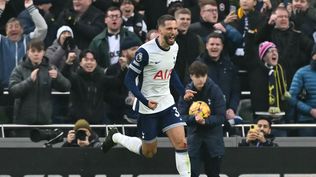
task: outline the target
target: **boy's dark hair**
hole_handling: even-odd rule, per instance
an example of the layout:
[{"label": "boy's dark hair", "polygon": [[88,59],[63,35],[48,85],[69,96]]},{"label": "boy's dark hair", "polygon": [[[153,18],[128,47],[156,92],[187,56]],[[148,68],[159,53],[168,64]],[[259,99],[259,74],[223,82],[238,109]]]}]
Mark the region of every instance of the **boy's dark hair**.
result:
[{"label": "boy's dark hair", "polygon": [[38,39],[33,39],[28,43],[27,48],[27,50],[31,49],[35,49],[39,51],[44,50],[45,50],[45,45],[43,41]]},{"label": "boy's dark hair", "polygon": [[202,62],[200,61],[195,61],[190,65],[189,69],[189,73],[190,75],[203,76],[207,75],[208,71],[208,66]]},{"label": "boy's dark hair", "polygon": [[159,18],[157,21],[157,25],[158,27],[163,26],[165,26],[165,22],[167,21],[171,21],[174,20],[175,21],[176,20],[174,16],[166,14],[167,15],[163,15],[160,17]]},{"label": "boy's dark hair", "polygon": [[257,117],[259,118],[255,119],[254,123],[256,124],[261,120],[266,120],[268,122],[270,129],[272,124],[271,118],[267,117]]},{"label": "boy's dark hair", "polygon": [[82,58],[83,58],[88,54],[86,53],[91,53],[96,61],[95,55],[96,56],[94,52],[93,51],[89,49],[86,49],[82,51],[79,56],[79,62],[81,62]]}]

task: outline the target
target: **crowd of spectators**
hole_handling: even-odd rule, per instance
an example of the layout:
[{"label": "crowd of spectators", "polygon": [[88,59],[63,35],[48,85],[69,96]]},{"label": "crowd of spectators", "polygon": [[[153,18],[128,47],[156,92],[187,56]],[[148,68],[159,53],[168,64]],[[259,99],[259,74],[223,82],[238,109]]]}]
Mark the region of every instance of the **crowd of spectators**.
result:
[{"label": "crowd of spectators", "polygon": [[[7,95],[0,95],[1,110],[0,123],[34,124],[73,123],[84,117],[90,124],[121,124],[137,122],[137,113],[131,109],[135,98],[123,84],[124,76],[137,48],[147,41],[159,37],[156,28],[156,21],[160,16],[168,13],[175,16],[178,26],[178,35],[176,39],[179,49],[175,69],[184,85],[191,82],[188,68],[197,59],[208,66],[208,76],[222,91],[226,102],[225,117],[227,124],[231,125],[244,122],[249,123],[263,116],[269,118],[272,123],[316,123],[316,95],[314,87],[316,40],[316,0],[292,0],[288,1],[256,0],[223,1],[218,0],[71,0],[0,0],[0,73],[1,89],[9,91]],[[251,109],[251,117],[243,117],[238,114],[238,110],[243,109],[240,104],[242,87],[250,91]],[[50,94],[51,91],[71,91],[62,98]],[[316,132],[311,130],[297,132],[302,136],[316,136]],[[247,72],[247,77],[239,78],[239,71]],[[278,132],[278,136],[287,136],[289,132]],[[178,95],[172,91],[177,102]]]}]

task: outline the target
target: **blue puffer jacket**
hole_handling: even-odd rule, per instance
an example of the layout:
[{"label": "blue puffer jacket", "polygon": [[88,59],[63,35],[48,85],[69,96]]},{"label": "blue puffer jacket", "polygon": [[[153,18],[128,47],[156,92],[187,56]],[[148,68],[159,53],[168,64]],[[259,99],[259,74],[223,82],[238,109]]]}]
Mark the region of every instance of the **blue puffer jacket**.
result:
[{"label": "blue puffer jacket", "polygon": [[[12,71],[18,64],[24,56],[26,52],[29,41],[34,38],[38,38],[38,39],[42,40],[46,37],[47,29],[47,25],[44,19],[34,5],[32,5],[27,8],[27,10],[35,24],[35,28],[34,31],[26,35],[21,36],[21,38],[19,41],[15,42],[11,40],[7,37],[2,35],[0,35],[0,80],[2,80],[2,83],[4,87],[8,87],[9,79]],[[0,12],[0,18],[1,16],[3,11],[1,9]]]},{"label": "blue puffer jacket", "polygon": [[[310,65],[308,65],[301,68],[295,73],[290,89],[290,93],[292,97],[290,101],[291,105],[297,108],[299,114],[298,115],[298,122],[312,122],[316,120],[311,116],[310,112],[312,108],[316,108],[316,71],[312,69]],[[299,95],[301,94],[304,89],[306,91],[306,95],[304,96],[304,100],[299,99]]]}]

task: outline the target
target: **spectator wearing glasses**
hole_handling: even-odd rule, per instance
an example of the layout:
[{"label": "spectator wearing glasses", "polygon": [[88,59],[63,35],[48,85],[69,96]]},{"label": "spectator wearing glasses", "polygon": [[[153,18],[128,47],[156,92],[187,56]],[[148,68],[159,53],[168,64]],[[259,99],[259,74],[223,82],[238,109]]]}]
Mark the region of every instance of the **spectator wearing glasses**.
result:
[{"label": "spectator wearing glasses", "polygon": [[271,147],[276,147],[279,145],[273,142],[275,137],[271,134],[271,125],[272,123],[270,118],[262,117],[261,117],[257,119],[256,120],[254,125],[251,125],[250,129],[247,134],[246,139],[242,140],[242,142],[238,145],[241,146],[258,147],[262,147],[266,146]]},{"label": "spectator wearing glasses", "polygon": [[138,40],[140,40],[136,35],[135,33],[131,32],[126,29],[122,27],[122,14],[119,8],[113,6],[108,9],[106,13],[105,22],[107,27],[98,35],[94,38],[90,44],[89,48],[94,52],[99,66],[106,68],[109,66],[118,62],[120,54],[121,54],[121,46],[123,39],[127,37],[128,36],[130,36]]}]

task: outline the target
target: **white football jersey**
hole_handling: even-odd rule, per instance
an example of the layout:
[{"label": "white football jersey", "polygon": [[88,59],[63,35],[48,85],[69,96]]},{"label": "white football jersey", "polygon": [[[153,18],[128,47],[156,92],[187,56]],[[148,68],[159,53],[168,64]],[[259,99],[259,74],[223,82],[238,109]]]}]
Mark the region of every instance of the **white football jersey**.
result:
[{"label": "white football jersey", "polygon": [[149,109],[148,107],[139,102],[139,112],[143,114],[151,114],[156,113],[162,111],[171,106],[175,104],[174,99],[170,92],[170,77],[175,65],[178,51],[178,46],[176,42],[167,50],[166,50],[159,46],[158,39],[154,39],[146,43],[141,46],[136,53],[134,60],[130,64],[129,68],[138,74],[138,86],[141,92],[147,100],[153,100],[158,102],[158,107],[154,110]]}]

